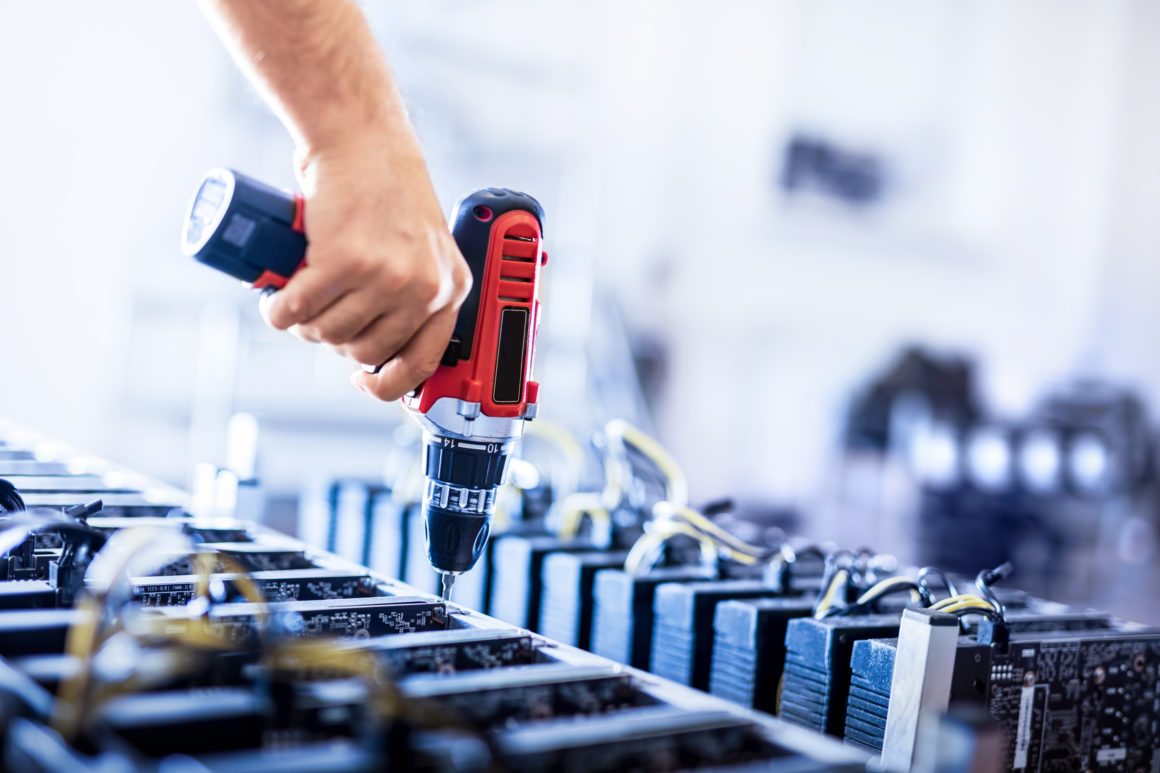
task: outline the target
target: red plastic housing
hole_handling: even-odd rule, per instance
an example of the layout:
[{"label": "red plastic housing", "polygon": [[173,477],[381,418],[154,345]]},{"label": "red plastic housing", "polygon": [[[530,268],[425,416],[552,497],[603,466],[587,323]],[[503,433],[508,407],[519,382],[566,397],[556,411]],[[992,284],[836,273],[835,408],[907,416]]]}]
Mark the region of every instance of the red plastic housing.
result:
[{"label": "red plastic housing", "polygon": [[[424,414],[440,399],[446,397],[480,403],[480,413],[490,417],[513,418],[522,416],[529,404],[538,402],[538,384],[531,379],[540,310],[539,291],[540,271],[548,256],[543,250],[540,223],[531,212],[514,209],[498,217],[491,227],[483,276],[478,315],[470,357],[452,366],[441,366],[414,395],[404,398],[404,404]],[[506,311],[509,319],[526,319],[522,340],[522,352],[518,402],[496,401],[494,397],[501,338],[501,320]],[[509,345],[514,342],[510,337],[505,340]]]}]

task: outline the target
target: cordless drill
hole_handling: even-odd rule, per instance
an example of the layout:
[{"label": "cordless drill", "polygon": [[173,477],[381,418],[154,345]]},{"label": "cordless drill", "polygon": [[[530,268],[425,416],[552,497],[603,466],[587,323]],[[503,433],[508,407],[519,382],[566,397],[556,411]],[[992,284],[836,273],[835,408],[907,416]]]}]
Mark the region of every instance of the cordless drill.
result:
[{"label": "cordless drill", "polygon": [[[429,561],[442,578],[442,596],[448,599],[455,577],[475,565],[486,543],[498,488],[505,480],[507,461],[527,421],[536,417],[539,385],[530,379],[539,317],[538,289],[541,266],[548,260],[542,245],[543,209],[533,197],[510,190],[491,188],[469,194],[454,207],[451,232],[471,271],[474,281],[437,371],[401,402],[424,430],[426,484],[423,507]],[[306,258],[303,199],[233,171],[214,168],[203,177],[189,207],[183,227],[182,250],[188,256],[268,293],[283,287]]]}]

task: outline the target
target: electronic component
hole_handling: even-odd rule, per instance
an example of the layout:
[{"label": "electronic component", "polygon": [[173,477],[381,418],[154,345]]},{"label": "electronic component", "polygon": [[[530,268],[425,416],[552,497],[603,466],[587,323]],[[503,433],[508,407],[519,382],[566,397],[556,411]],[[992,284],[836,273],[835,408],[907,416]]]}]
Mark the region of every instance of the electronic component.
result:
[{"label": "electronic component", "polygon": [[662,584],[657,587],[654,602],[653,641],[649,671],[666,678],[703,690],[708,689],[714,637],[714,614],[718,603],[731,599],[759,598],[777,595],[777,590],[759,580],[721,580],[723,581]]},{"label": "electronic component", "polygon": [[656,702],[638,689],[630,675],[603,667],[580,667],[559,663],[545,663],[490,671],[477,671],[454,674],[425,674],[408,677],[400,682],[404,692],[414,697],[435,699],[478,727],[492,729],[515,723],[602,714]]},{"label": "electronic component", "polygon": [[[1008,643],[984,644],[973,636],[957,637],[948,699],[951,704],[973,703],[984,707],[1003,734],[1004,770],[1038,771],[1099,769],[1146,770],[1157,763],[1156,695],[1160,682],[1160,632],[1130,626],[1084,629],[1081,617],[1063,622],[1079,626],[1078,630],[1051,629],[1047,615],[1036,631],[1011,631]],[[846,738],[872,751],[884,749],[888,721],[913,723],[915,707],[904,701],[894,701],[892,692],[900,639],[858,641],[853,650],[849,716],[846,721]],[[1096,615],[1088,622],[1098,624],[1100,616]]]},{"label": "electronic component", "polygon": [[[214,556],[218,554],[228,557],[243,569],[250,572],[289,571],[317,568],[301,547],[281,547],[264,543],[242,542],[224,543],[204,543],[199,546],[199,553],[205,554],[210,562],[210,571],[217,573],[228,572]],[[191,554],[177,558],[155,571],[154,576],[194,575],[198,572],[195,556]]]},{"label": "electronic component", "polygon": [[[321,568],[289,571],[255,572],[251,575],[268,601],[339,599],[379,595],[370,576],[361,572],[344,572]],[[194,598],[198,576],[181,576],[139,577],[133,579],[133,595],[142,605],[152,607],[184,605]],[[240,595],[236,587],[236,574],[216,574],[210,580],[222,582],[228,596],[236,598]]]},{"label": "electronic component", "polygon": [[1160,662],[1160,633],[1127,633],[1115,631],[1095,631],[1080,633],[1046,634],[1013,634],[1007,651],[992,654],[989,705],[990,715],[1005,728],[1005,765],[1010,769],[1038,771],[1116,766],[1123,770],[1152,769],[1159,763],[1160,735],[1156,723],[1156,700]]},{"label": "electronic component", "polygon": [[[362,639],[395,634],[445,630],[448,622],[445,604],[422,597],[380,597],[366,598],[335,598],[323,600],[281,602],[264,605],[268,614],[276,619],[280,633],[291,636],[333,636]],[[255,623],[261,607],[250,602],[216,605],[210,610],[209,623],[241,648],[255,643]],[[186,607],[161,607],[156,612],[174,620],[198,614]]]},{"label": "electronic component", "polygon": [[544,635],[558,641],[585,649],[590,649],[594,600],[594,586],[596,573],[603,569],[614,569],[623,566],[627,551],[601,551],[597,552],[554,552],[544,557],[541,578],[541,606],[538,631]]},{"label": "electronic component", "polygon": [[853,644],[860,639],[883,638],[897,635],[900,619],[900,614],[876,614],[860,616],[843,616],[821,619],[807,618],[791,620],[787,628],[785,643],[786,651],[778,713],[780,717],[813,730],[841,738],[845,725],[845,714],[851,679],[850,659]]},{"label": "electronic component", "polygon": [[[180,500],[158,501],[141,493],[114,493],[106,495],[102,494],[102,515],[111,516],[130,516],[134,517],[149,516],[165,517],[175,512],[180,512],[183,504]],[[28,508],[48,508],[62,510],[78,505],[88,492],[57,492],[22,494]]]},{"label": "electronic component", "polygon": [[620,569],[609,569],[597,571],[595,580],[592,643],[592,651],[597,654],[647,671],[651,658],[653,607],[656,588],[665,582],[693,582],[714,579],[715,573],[712,569],[696,566],[679,566],[651,570],[647,574],[635,575]]},{"label": "electronic component", "polygon": [[406,637],[389,637],[372,641],[366,644],[398,674],[437,673],[442,674],[531,664],[536,656],[531,637],[525,633],[510,631],[461,629],[414,634]]},{"label": "electronic component", "polygon": [[60,653],[64,651],[65,641],[69,628],[82,619],[82,614],[72,609],[54,609],[50,610],[33,610],[7,611],[0,615],[0,657],[7,658],[28,655]]},{"label": "electronic component", "polygon": [[98,516],[90,517],[86,520],[88,526],[100,531],[111,532],[128,528],[150,526],[168,528],[180,528],[182,533],[192,537],[195,541],[207,543],[242,543],[254,541],[245,523],[231,519],[221,518],[208,519],[185,517],[121,516],[110,517],[103,514]]},{"label": "electronic component", "polygon": [[0,609],[22,609],[55,608],[57,601],[57,588],[54,583],[44,580],[16,580],[14,581],[0,581]]},{"label": "electronic component", "polygon": [[726,600],[717,605],[714,620],[714,641],[709,686],[710,693],[744,706],[774,714],[777,710],[777,695],[785,660],[785,635],[790,620],[810,616],[814,603],[814,598],[799,597],[746,600]]},{"label": "electronic component", "polygon": [[510,767],[528,773],[533,771],[592,772],[635,770],[680,769],[733,764],[777,756],[777,751],[756,726],[726,712],[681,710],[666,705],[627,710],[578,722],[568,718],[518,728],[499,734],[496,741]]},{"label": "electronic component", "polygon": [[547,536],[513,535],[502,535],[497,540],[493,556],[493,585],[500,590],[491,600],[490,614],[512,624],[538,631],[541,604],[543,563],[545,557],[553,553],[591,551],[594,547],[590,542]]}]

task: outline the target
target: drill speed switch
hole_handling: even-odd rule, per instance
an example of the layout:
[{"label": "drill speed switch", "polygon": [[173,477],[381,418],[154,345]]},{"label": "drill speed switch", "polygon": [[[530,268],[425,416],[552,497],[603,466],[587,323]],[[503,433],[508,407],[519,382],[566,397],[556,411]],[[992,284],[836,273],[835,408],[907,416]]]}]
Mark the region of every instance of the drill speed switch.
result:
[{"label": "drill speed switch", "polygon": [[[446,595],[455,576],[473,567],[485,546],[498,487],[505,481],[507,461],[523,431],[523,424],[537,414],[538,384],[531,377],[538,323],[540,270],[548,258],[542,247],[543,210],[533,197],[505,189],[490,188],[474,192],[456,204],[450,230],[473,275],[473,287],[460,310],[455,328],[436,373],[401,402],[424,430],[427,484],[423,500],[429,562],[443,576]],[[187,213],[182,238],[183,253],[259,289],[275,290],[284,286],[306,257],[304,200],[228,169],[210,170],[199,185]]]}]

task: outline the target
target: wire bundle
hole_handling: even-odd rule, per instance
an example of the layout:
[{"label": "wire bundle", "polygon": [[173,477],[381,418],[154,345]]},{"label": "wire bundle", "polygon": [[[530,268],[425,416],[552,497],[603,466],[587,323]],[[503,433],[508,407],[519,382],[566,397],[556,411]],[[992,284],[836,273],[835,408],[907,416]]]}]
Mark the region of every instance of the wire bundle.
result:
[{"label": "wire bundle", "polygon": [[594,532],[610,536],[612,525],[612,512],[632,499],[631,485],[636,476],[629,454],[630,447],[645,458],[659,474],[664,490],[663,500],[680,507],[687,506],[688,486],[684,472],[673,458],[656,440],[622,419],[615,419],[605,425],[602,435],[605,488],[599,492],[574,492],[563,499],[555,516],[560,537],[573,538],[578,535],[585,520],[590,521]]},{"label": "wire bundle", "polygon": [[[829,581],[823,583],[823,589],[814,610],[814,617],[820,619],[833,616],[869,613],[876,603],[887,596],[906,592],[910,593],[912,602],[932,610],[963,617],[974,614],[981,615],[1001,623],[1005,617],[1005,610],[991,589],[989,584],[1011,573],[1010,563],[993,570],[980,572],[976,581],[980,594],[960,593],[946,575],[934,567],[922,567],[915,579],[904,576],[890,577],[877,582],[860,594],[852,603],[840,605],[840,591],[848,591],[857,585],[854,571],[848,566],[837,568],[836,561],[830,560],[836,567],[827,574]],[[947,591],[947,597],[936,601],[926,579],[932,576],[938,578]]]}]

